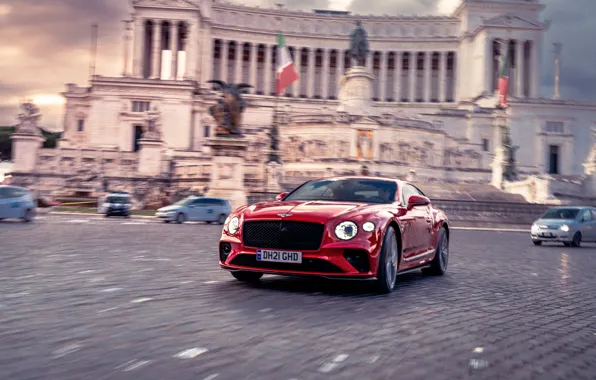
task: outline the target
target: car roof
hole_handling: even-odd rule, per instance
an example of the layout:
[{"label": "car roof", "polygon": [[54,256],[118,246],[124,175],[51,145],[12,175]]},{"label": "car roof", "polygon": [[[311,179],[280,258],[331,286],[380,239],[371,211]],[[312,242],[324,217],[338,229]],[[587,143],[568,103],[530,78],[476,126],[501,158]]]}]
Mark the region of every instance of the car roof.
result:
[{"label": "car roof", "polygon": [[0,185],[0,188],[6,188],[21,189],[29,191],[28,189],[23,187],[12,185]]},{"label": "car roof", "polygon": [[374,180],[379,180],[393,182],[400,184],[405,183],[407,182],[398,179],[392,178],[383,177],[371,176],[360,176],[355,175],[351,176],[343,176],[325,177],[321,177],[313,179],[314,180],[338,180],[353,179]]}]

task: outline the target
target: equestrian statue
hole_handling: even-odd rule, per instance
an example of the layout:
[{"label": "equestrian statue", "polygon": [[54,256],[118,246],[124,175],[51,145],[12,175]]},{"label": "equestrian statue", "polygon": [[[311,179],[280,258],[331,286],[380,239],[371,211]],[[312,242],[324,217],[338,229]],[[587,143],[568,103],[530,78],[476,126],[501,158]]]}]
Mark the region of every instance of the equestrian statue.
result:
[{"label": "equestrian statue", "polygon": [[221,88],[222,96],[215,105],[209,107],[209,113],[217,123],[216,136],[220,137],[227,136],[242,136],[242,132],[240,128],[242,120],[242,114],[246,107],[246,102],[241,95],[246,93],[246,88],[252,88],[253,86],[245,83],[235,84],[229,84],[220,80],[211,80],[206,83],[212,83],[217,85]]},{"label": "equestrian statue", "polygon": [[351,39],[349,54],[352,60],[352,66],[366,66],[366,59],[369,53],[369,46],[367,37],[367,33],[362,26],[361,20],[356,22],[357,28],[350,34],[350,41]]}]

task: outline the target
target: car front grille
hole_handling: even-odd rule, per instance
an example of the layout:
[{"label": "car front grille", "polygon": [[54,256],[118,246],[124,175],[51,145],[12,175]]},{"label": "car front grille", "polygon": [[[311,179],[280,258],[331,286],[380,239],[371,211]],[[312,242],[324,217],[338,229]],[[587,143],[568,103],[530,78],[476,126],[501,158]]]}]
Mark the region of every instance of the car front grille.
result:
[{"label": "car front grille", "polygon": [[319,259],[304,258],[301,264],[258,261],[256,259],[256,255],[243,254],[239,254],[229,263],[232,265],[261,269],[268,270],[266,269],[275,270],[283,270],[297,272],[307,272],[330,273],[343,273],[341,269],[325,260]]},{"label": "car front grille", "polygon": [[249,247],[271,249],[306,250],[318,250],[321,244],[325,227],[323,224],[291,221],[248,221],[244,223],[242,235],[244,245]]}]

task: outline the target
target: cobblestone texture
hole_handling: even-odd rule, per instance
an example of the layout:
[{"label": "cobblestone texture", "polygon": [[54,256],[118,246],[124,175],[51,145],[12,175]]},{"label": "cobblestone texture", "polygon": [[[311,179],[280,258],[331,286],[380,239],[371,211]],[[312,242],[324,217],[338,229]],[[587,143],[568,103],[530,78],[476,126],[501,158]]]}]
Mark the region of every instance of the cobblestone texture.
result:
[{"label": "cobblestone texture", "polygon": [[[258,285],[241,284],[217,266],[216,245],[221,226],[196,224],[168,225],[149,220],[47,215],[32,224],[0,221],[0,379],[14,380],[125,379],[161,380],[320,379],[596,379],[596,250],[593,245],[577,249],[554,246],[533,247],[527,233],[514,233],[455,230],[452,234],[450,267],[447,276],[436,278],[415,273],[401,277],[396,291],[388,296],[375,295],[364,282],[311,281],[268,276]],[[176,355],[193,348],[201,349],[185,353],[193,358],[180,358]]]}]

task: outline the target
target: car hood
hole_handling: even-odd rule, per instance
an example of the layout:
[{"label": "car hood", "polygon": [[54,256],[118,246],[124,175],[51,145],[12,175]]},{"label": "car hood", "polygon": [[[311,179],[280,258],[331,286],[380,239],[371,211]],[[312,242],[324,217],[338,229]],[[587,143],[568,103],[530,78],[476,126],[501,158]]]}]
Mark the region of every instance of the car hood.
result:
[{"label": "car hood", "polygon": [[541,226],[551,226],[555,228],[559,228],[561,226],[565,224],[569,225],[575,223],[575,219],[539,219],[535,222],[536,225]]},{"label": "car hood", "polygon": [[165,212],[178,210],[180,206],[176,206],[173,205],[169,206],[163,207],[157,210],[159,212]]},{"label": "car hood", "polygon": [[268,202],[251,205],[244,209],[244,219],[280,219],[282,214],[291,214],[283,216],[293,220],[302,219],[315,220],[323,222],[354,211],[366,209],[373,206],[365,203],[343,202],[309,201],[297,201],[293,202]]}]

